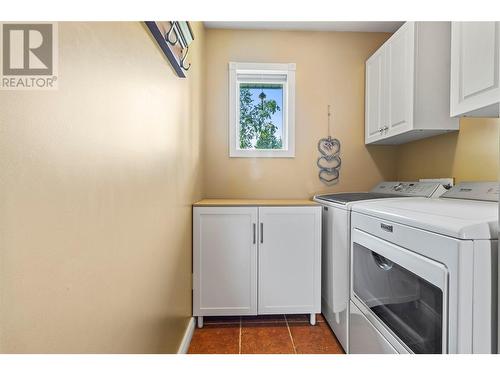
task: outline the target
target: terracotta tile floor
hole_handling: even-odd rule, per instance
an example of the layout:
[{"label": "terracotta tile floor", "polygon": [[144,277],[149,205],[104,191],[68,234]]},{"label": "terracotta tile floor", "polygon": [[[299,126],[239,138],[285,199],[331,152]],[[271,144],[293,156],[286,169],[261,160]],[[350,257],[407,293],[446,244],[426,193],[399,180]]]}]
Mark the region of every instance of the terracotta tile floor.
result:
[{"label": "terracotta tile floor", "polygon": [[321,314],[317,314],[317,322],[315,326],[309,325],[309,315],[275,315],[228,317],[205,317],[203,329],[196,328],[189,349],[189,354],[342,354],[344,351]]}]

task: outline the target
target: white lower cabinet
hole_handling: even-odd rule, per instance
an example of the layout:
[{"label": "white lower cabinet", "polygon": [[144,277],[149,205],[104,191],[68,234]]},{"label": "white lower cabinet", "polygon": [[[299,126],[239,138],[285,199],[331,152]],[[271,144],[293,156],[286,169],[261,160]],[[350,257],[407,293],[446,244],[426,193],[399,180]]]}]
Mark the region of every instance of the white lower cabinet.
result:
[{"label": "white lower cabinet", "polygon": [[315,314],[320,312],[321,278],[321,206],[309,206],[307,207],[194,207],[193,216],[193,315],[198,317],[198,325],[203,326],[203,316],[278,314],[311,313],[311,324],[315,323]]}]

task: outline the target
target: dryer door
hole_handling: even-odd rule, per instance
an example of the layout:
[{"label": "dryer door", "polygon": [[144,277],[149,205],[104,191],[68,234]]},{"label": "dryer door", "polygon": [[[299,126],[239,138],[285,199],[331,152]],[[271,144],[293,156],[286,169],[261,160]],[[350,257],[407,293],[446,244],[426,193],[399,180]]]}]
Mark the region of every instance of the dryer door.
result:
[{"label": "dryer door", "polygon": [[368,319],[375,320],[390,332],[405,348],[414,353],[425,353],[429,354],[446,352],[446,312],[447,290],[447,269],[441,264],[361,231],[354,229],[352,235],[352,282],[353,300],[363,305],[362,310],[366,311]]}]

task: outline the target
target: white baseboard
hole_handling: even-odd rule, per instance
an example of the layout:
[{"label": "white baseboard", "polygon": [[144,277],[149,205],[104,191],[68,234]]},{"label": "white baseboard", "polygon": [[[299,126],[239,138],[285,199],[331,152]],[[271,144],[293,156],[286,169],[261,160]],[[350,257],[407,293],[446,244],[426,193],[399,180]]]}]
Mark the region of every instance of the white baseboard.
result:
[{"label": "white baseboard", "polygon": [[177,354],[187,354],[190,344],[195,328],[195,318],[191,317],[187,326],[182,340],[180,344],[178,349]]}]

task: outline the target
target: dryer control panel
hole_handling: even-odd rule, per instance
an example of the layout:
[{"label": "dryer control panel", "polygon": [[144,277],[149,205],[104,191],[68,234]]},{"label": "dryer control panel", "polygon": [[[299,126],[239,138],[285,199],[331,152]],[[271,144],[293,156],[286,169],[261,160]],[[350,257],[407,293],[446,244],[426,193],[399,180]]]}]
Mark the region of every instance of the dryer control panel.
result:
[{"label": "dryer control panel", "polygon": [[406,182],[397,181],[395,182],[381,182],[371,190],[371,192],[378,193],[382,193],[405,196],[422,197],[435,197],[441,195],[445,190],[443,186],[439,183],[433,182]]},{"label": "dryer control panel", "polygon": [[461,182],[453,187],[443,195],[442,194],[442,198],[467,199],[472,200],[495,201],[499,201],[500,186],[498,182]]}]

